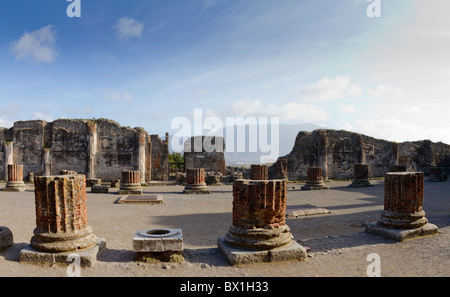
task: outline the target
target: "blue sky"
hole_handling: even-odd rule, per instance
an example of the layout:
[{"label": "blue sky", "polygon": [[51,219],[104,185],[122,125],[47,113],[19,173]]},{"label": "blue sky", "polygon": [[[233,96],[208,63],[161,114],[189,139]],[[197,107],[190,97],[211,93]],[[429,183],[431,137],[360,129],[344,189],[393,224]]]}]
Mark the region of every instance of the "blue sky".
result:
[{"label": "blue sky", "polygon": [[149,133],[162,135],[167,131],[172,133],[171,124],[176,117],[192,117],[195,109],[201,108],[205,117],[279,117],[281,123],[313,123],[335,129],[344,129],[394,141],[428,139],[450,143],[450,125],[448,119],[450,104],[450,33],[449,2],[444,0],[381,0],[381,18],[368,18],[367,7],[372,3],[365,0],[157,0],[81,0],[81,18],[68,18],[66,9],[70,3],[63,0],[0,0],[0,126],[10,127],[14,121],[35,119],[54,120],[61,118],[110,118],[125,126],[144,127]]}]

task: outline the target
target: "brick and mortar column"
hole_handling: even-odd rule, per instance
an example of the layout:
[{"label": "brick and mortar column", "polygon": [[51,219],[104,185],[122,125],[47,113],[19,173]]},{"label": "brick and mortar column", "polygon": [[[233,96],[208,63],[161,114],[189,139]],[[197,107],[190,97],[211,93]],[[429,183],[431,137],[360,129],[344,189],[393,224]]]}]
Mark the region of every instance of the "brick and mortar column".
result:
[{"label": "brick and mortar column", "polygon": [[122,178],[120,182],[120,188],[118,192],[120,194],[142,194],[140,171],[124,170],[126,171],[122,171]]},{"label": "brick and mortar column", "polygon": [[268,166],[266,165],[251,165],[250,174],[251,176],[251,180],[268,180]]},{"label": "brick and mortar column", "polygon": [[313,190],[328,189],[323,180],[322,167],[308,167],[307,172],[307,180],[305,185],[300,189],[305,190]]},{"label": "brick and mortar column", "polygon": [[411,238],[420,236],[438,234],[438,227],[429,223],[425,217],[425,213],[423,209],[424,189],[424,176],[423,172],[399,172],[397,173],[387,173],[385,177],[384,209],[380,217],[377,222],[366,224],[366,232],[372,233],[400,241]]},{"label": "brick and mortar column", "polygon": [[349,186],[356,187],[363,187],[372,186],[368,178],[369,174],[369,169],[367,164],[354,164],[354,179],[351,185]]},{"label": "brick and mortar column", "polygon": [[198,194],[209,194],[210,192],[207,187],[205,180],[205,169],[203,168],[190,168],[192,169],[187,169],[186,173],[186,177],[187,183],[183,192],[184,193],[189,194],[193,193]]},{"label": "brick and mortar column", "polygon": [[250,180],[236,180],[233,185],[233,223],[225,237],[226,243],[235,247],[253,250],[265,250],[288,245],[293,238],[285,219],[287,198],[287,184],[286,180],[260,180],[256,181]]},{"label": "brick and mortar column", "polygon": [[92,233],[92,229],[88,224],[87,210],[86,179],[84,175],[62,175],[60,176],[43,176],[35,178],[35,197],[36,219],[36,227],[34,231],[34,235],[31,240],[31,245],[39,251],[50,252],[65,252],[88,248],[94,246],[97,242],[97,237]]},{"label": "brick and mortar column", "polygon": [[8,181],[4,190],[5,191],[21,192],[26,190],[26,186],[23,180],[23,165],[15,164],[8,164],[7,167],[8,168],[7,173]]}]

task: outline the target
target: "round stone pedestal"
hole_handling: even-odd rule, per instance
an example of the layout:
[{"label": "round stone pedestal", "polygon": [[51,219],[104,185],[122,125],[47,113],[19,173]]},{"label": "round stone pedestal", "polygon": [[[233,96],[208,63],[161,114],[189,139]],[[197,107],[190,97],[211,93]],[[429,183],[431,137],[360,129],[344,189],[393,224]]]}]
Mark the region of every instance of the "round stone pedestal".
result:
[{"label": "round stone pedestal", "polygon": [[8,181],[5,188],[3,189],[4,191],[17,192],[21,192],[26,190],[26,186],[23,180],[23,165],[13,164],[8,164]]},{"label": "round stone pedestal", "polygon": [[370,224],[366,226],[366,231],[369,232],[379,234],[401,241],[412,237],[436,234],[438,230],[436,226],[428,223],[428,221],[425,217],[425,213],[422,208],[423,201],[424,176],[423,172],[399,172],[395,173],[387,173],[385,177],[385,185],[384,208],[378,221]]},{"label": "round stone pedestal", "polygon": [[205,169],[203,168],[193,168],[191,169],[187,169],[186,176],[187,183],[184,189],[183,193],[188,194],[210,194],[210,191],[209,191],[205,181]]},{"label": "round stone pedestal", "polygon": [[122,178],[120,181],[120,187],[118,191],[118,194],[135,194],[140,195],[143,193],[141,184],[140,175],[140,171],[122,171]]},{"label": "round stone pedestal", "polygon": [[367,164],[354,164],[354,179],[352,182],[351,187],[368,187],[372,186],[368,178],[369,173],[369,169]]},{"label": "round stone pedestal", "polygon": [[295,242],[289,228],[285,223],[287,194],[287,180],[236,180],[233,185],[233,222],[229,229],[229,231],[223,238],[219,238],[218,245],[232,265],[254,262],[267,262],[294,259],[302,259],[306,258],[306,251],[302,246]]},{"label": "round stone pedestal", "polygon": [[329,187],[325,185],[323,177],[323,172],[321,167],[308,167],[307,174],[307,180],[305,186],[300,187],[303,190],[316,190],[329,189]]}]

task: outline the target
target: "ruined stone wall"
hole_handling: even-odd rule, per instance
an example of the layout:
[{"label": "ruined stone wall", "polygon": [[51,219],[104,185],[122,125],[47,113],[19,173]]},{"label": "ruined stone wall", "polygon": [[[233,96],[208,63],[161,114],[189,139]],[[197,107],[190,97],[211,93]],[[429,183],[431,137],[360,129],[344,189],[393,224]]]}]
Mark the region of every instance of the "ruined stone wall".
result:
[{"label": "ruined stone wall", "polygon": [[[141,170],[142,182],[151,181],[151,139],[143,128],[137,128],[123,127],[113,121],[105,119],[91,120],[73,120],[63,119],[49,123],[44,121],[26,121],[16,122],[12,129],[12,140],[10,136],[10,129],[0,129],[0,177],[5,177],[5,168],[8,162],[8,146],[12,147],[12,152],[13,159],[11,163],[24,165],[24,177],[27,177],[29,172],[33,172],[37,175],[56,175],[62,170],[69,170],[84,174],[89,178],[97,178],[107,181],[121,177],[122,170]],[[168,163],[168,153],[160,157],[160,163]]]},{"label": "ruined stone wall", "polygon": [[225,142],[223,137],[215,136],[196,136],[188,139],[184,144],[184,154],[185,170],[192,168],[205,168],[205,172],[218,172],[224,175],[226,174],[225,158],[224,154],[225,150]]},{"label": "ruined stone wall", "polygon": [[167,132],[166,134],[165,140],[162,140],[159,135],[150,135],[151,145],[151,178],[153,180],[169,180],[169,163],[168,159],[169,153],[169,136]]},{"label": "ruined stone wall", "polygon": [[[325,169],[328,179],[349,179],[353,177],[353,165],[357,163],[366,163],[369,167],[369,177],[377,177],[384,176],[386,172],[390,171],[391,166],[399,164],[406,165],[409,170],[426,172],[429,166],[448,166],[450,162],[450,146],[442,143],[434,143],[428,140],[414,142],[396,143],[342,130],[316,130],[312,132],[300,132],[297,136],[293,149],[288,155],[284,156],[287,160],[288,175],[289,179],[306,179],[308,167],[319,166]],[[271,166],[270,171],[275,173],[277,164]],[[325,142],[327,148],[322,148]],[[326,140],[324,143],[324,135],[326,135]]]}]

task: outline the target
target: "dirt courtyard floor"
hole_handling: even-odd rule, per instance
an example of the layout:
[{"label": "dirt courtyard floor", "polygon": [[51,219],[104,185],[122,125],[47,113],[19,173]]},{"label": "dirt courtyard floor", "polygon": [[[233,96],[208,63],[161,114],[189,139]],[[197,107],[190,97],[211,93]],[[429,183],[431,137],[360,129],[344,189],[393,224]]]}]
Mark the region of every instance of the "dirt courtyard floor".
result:
[{"label": "dirt courtyard floor", "polygon": [[[115,204],[118,198],[117,189],[110,189],[110,194],[93,194],[88,187],[88,219],[95,235],[106,239],[106,251],[100,255],[94,267],[81,269],[81,277],[131,277],[138,276],[161,277],[254,277],[340,276],[367,277],[367,266],[373,262],[367,260],[368,254],[375,253],[379,255],[381,276],[450,276],[450,181],[440,182],[425,182],[423,207],[429,222],[438,226],[440,234],[401,242],[396,242],[365,232],[363,223],[376,221],[383,207],[384,193],[384,180],[370,180],[374,186],[367,188],[349,188],[350,181],[328,181],[329,190],[311,191],[300,191],[301,183],[288,183],[288,210],[307,204],[328,209],[332,213],[292,218],[288,218],[287,222],[296,241],[309,248],[307,260],[301,261],[291,261],[230,266],[217,246],[217,238],[225,236],[232,220],[232,185],[208,186],[212,193],[208,195],[198,195],[182,194],[183,186],[177,185],[154,186],[144,187],[144,193],[163,194],[164,204],[153,205],[145,204]],[[34,187],[28,184],[29,190],[20,193],[0,192],[0,226],[6,226],[12,231],[15,245],[0,253],[0,276],[32,277],[36,276],[67,277],[67,267],[19,263],[18,259],[20,251],[29,244],[35,225]],[[185,261],[178,263],[146,263],[134,261],[132,238],[136,231],[151,228],[182,228]],[[1,189],[6,184],[0,183]]]}]

